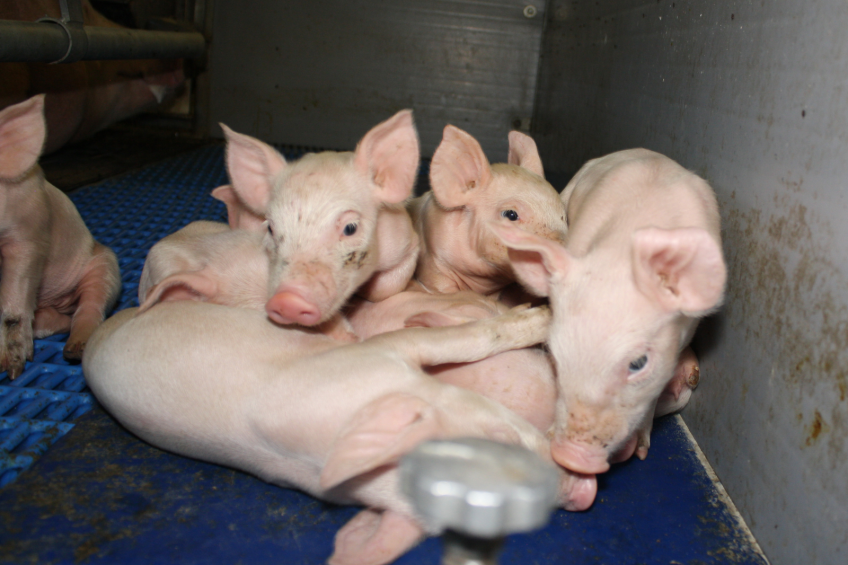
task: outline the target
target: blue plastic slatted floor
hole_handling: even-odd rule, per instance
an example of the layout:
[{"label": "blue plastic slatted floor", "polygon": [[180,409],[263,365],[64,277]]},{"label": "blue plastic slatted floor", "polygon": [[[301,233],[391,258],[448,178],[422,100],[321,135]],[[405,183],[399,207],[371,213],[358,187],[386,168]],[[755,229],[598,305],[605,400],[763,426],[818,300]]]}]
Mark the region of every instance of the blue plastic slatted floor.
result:
[{"label": "blue plastic slatted floor", "polygon": [[[322,563],[330,554],[335,533],[358,509],[325,504],[301,493],[271,486],[240,472],[171,455],[147,445],[124,430],[102,410],[87,389],[79,367],[66,364],[61,355],[65,335],[37,341],[35,359],[14,383],[0,375],[0,563]],[[510,537],[501,556],[504,563],[639,564],[765,564],[719,495],[676,416],[658,420],[649,459],[618,465],[600,479],[596,505],[584,513],[556,512],[550,525],[535,533]],[[77,191],[71,197],[96,238],[119,254],[123,283],[118,309],[137,305],[137,284],[147,251],[158,240],[196,219],[225,220],[225,206],[207,195],[214,187],[227,182],[221,146],[206,147],[149,168]],[[404,564],[438,563],[440,542],[431,538],[397,561]]]}]

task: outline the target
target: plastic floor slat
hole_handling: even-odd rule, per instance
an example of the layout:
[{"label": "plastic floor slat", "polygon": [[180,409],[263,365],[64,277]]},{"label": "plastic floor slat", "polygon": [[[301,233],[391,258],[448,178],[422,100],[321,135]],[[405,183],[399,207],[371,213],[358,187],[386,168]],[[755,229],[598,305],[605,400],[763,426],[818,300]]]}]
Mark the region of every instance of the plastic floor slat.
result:
[{"label": "plastic floor slat", "polygon": [[[359,509],[326,504],[299,492],[272,486],[238,471],[177,456],[152,447],[127,432],[99,407],[86,387],[80,367],[62,359],[63,335],[36,341],[34,360],[14,383],[0,373],[0,563],[263,563],[310,564],[324,562],[332,551],[334,535]],[[599,493],[593,508],[582,513],[556,512],[550,524],[537,532],[508,537],[500,562],[518,564],[765,564],[701,463],[679,417],[667,417],[657,421],[648,459],[620,464],[599,478]],[[207,146],[148,168],[78,190],[71,197],[95,237],[118,253],[124,283],[117,309],[136,306],[138,281],[148,249],[160,239],[196,219],[226,220],[225,206],[208,195],[213,188],[227,182],[221,146]],[[401,564],[439,563],[440,541],[430,538],[397,561]],[[300,153],[297,148],[283,152],[289,159]]]}]

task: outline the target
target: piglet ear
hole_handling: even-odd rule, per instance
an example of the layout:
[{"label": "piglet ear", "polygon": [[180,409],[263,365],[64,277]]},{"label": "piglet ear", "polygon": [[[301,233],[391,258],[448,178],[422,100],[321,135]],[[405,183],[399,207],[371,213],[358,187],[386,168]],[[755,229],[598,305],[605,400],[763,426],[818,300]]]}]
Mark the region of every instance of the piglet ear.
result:
[{"label": "piglet ear", "polygon": [[537,236],[514,226],[491,222],[488,226],[508,249],[509,259],[514,272],[519,282],[529,291],[538,296],[550,296],[553,280],[563,278],[568,271],[572,262],[571,257],[563,246],[557,242]]},{"label": "piglet ear", "polygon": [[264,228],[265,217],[255,213],[242,202],[238,195],[231,185],[223,185],[215,189],[211,192],[211,196],[220,201],[224,202],[227,208],[228,222],[231,229],[241,229],[251,231],[262,231]]},{"label": "piglet ear", "polygon": [[225,124],[220,124],[224,131],[227,143],[226,148],[226,163],[233,190],[248,209],[253,213],[259,216],[265,215],[272,190],[275,177],[286,167],[286,162],[283,156],[272,147],[252,137],[232,131]]},{"label": "piglet ear", "polygon": [[508,137],[509,141],[508,164],[519,166],[524,168],[544,178],[544,170],[541,159],[539,155],[535,141],[529,136],[517,131],[511,131]]},{"label": "piglet ear", "polygon": [[698,228],[682,228],[676,229],[644,228],[633,233],[633,273],[637,288],[667,311],[678,311],[688,316],[703,316],[719,306],[722,300],[726,278],[726,269],[720,245],[706,230]]},{"label": "piglet ear", "polygon": [[41,153],[46,137],[46,128],[44,116],[44,95],[40,94],[18,104],[5,108],[0,114],[0,178],[9,179],[16,179],[31,169],[36,163]]},{"label": "piglet ear", "polygon": [[442,141],[435,151],[430,167],[430,181],[435,199],[444,208],[454,208],[468,205],[480,191],[485,189],[493,179],[490,165],[478,141],[467,133],[449,124],[444,128]]},{"label": "piglet ear", "polygon": [[187,272],[169,276],[149,289],[146,296],[139,307],[139,314],[162,302],[189,300],[205,302],[209,301],[217,294],[217,285],[213,280],[199,272]]},{"label": "piglet ear", "polygon": [[410,451],[420,442],[437,436],[441,428],[435,409],[421,398],[401,393],[395,393],[380,398],[361,409],[336,439],[320,477],[320,488],[330,489],[354,477],[399,460],[401,456]]},{"label": "piglet ear", "polygon": [[389,203],[399,203],[410,197],[414,188],[420,157],[418,136],[413,121],[411,110],[402,110],[389,119],[372,128],[359,142],[355,151],[354,165],[357,170],[366,175],[380,188],[377,194],[379,200]]}]

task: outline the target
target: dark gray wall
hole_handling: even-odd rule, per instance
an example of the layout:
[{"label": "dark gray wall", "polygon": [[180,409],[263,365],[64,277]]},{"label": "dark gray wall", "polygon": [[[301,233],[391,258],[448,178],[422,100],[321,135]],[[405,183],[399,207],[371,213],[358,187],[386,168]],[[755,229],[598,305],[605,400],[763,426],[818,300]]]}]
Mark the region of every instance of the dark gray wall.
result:
[{"label": "dark gray wall", "polygon": [[715,188],[722,208],[724,245],[729,267],[728,297],[723,312],[702,325],[695,343],[702,360],[702,383],[682,415],[770,559],[776,564],[848,563],[848,192],[848,5],[840,0],[748,2],[603,0],[596,2],[550,1],[533,130],[547,167],[568,177],[588,158],[636,145],[661,151],[705,177]]},{"label": "dark gray wall", "polygon": [[[476,136],[491,160],[506,160],[508,131],[517,123],[530,123],[545,7],[545,0],[322,0],[258,0],[254,1],[216,0],[210,63],[210,135],[221,137],[217,121],[266,141],[345,149],[352,148],[367,130],[402,108],[413,108],[425,155],[431,155],[440,140],[443,127],[450,122]],[[526,5],[534,5],[539,11],[533,19],[523,15]]]}]

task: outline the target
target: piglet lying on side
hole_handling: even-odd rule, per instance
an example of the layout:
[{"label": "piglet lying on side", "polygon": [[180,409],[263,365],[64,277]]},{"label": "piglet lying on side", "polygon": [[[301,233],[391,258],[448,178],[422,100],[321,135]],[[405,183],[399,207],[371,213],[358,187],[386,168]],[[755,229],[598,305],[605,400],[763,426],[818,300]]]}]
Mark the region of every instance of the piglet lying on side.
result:
[{"label": "piglet lying on side", "polygon": [[556,190],[545,180],[541,161],[533,139],[515,130],[509,134],[509,163],[490,165],[478,142],[469,134],[449,124],[444,130],[443,138],[433,157],[430,168],[431,191],[411,202],[409,208],[422,243],[415,278],[425,289],[435,293],[448,293],[467,289],[489,296],[516,281],[505,248],[487,228],[489,221],[515,225],[540,236],[559,241],[563,238],[566,230],[565,209]]},{"label": "piglet lying on side", "polygon": [[[544,433],[553,424],[556,389],[552,363],[547,353],[539,348],[533,347],[508,351],[471,363],[454,363],[424,368],[426,372],[442,382],[466,388],[498,402],[528,421]],[[378,303],[360,301],[354,303],[348,318],[356,334],[364,339],[383,333],[409,327],[440,327],[460,324],[492,317],[507,312],[508,306],[494,299],[469,291],[462,291],[446,294],[433,294],[411,290],[402,292]]]},{"label": "piglet lying on side", "polygon": [[[150,443],[176,453],[242,469],[279,486],[298,488],[325,500],[366,505],[365,509],[339,531],[331,563],[377,564],[390,562],[418,541],[425,531],[398,490],[397,461],[417,444],[427,439],[467,436],[484,437],[523,446],[550,460],[550,443],[537,429],[502,406],[470,391],[440,383],[421,372],[420,366],[477,360],[511,348],[529,346],[543,339],[549,319],[546,308],[516,311],[468,325],[439,328],[415,328],[383,334],[358,344],[340,345],[323,335],[275,326],[262,312],[187,301],[158,304],[141,315],[127,309],[106,322],[94,336],[84,359],[85,376],[98,399],[123,425]],[[562,470],[560,504],[572,508],[588,507],[586,491],[594,495],[594,478],[579,478]]]},{"label": "piglet lying on side", "polygon": [[404,110],[370,130],[362,139],[354,152],[332,152],[310,153],[290,165],[276,150],[256,139],[237,133],[222,125],[227,139],[227,164],[232,189],[225,196],[229,211],[243,207],[247,217],[265,218],[265,242],[270,254],[267,313],[276,323],[315,326],[331,320],[355,292],[372,301],[382,300],[405,288],[413,274],[418,251],[418,239],[402,202],[411,196],[419,161],[418,139],[410,110]]},{"label": "piglet lying on side", "polygon": [[207,221],[196,221],[157,242],[148,253],[139,282],[139,301],[141,312],[160,302],[189,299],[237,307],[243,307],[263,310],[265,306],[269,260],[262,244],[262,234],[245,230],[234,230],[222,223]]},{"label": "piglet lying on side", "polygon": [[95,241],[69,198],[46,181],[37,161],[44,143],[46,131],[43,113],[43,94],[0,111],[0,254],[2,261],[0,282],[0,371],[7,370],[11,380],[20,375],[33,353],[33,337],[39,338],[62,332],[71,331],[63,353],[67,359],[80,359],[88,338],[116,301],[120,290],[120,274],[116,256],[111,250]]},{"label": "piglet lying on side", "polygon": [[673,376],[682,349],[689,342],[699,318],[715,310],[722,301],[726,272],[720,242],[719,215],[715,196],[707,183],[666,157],[641,148],[615,153],[586,163],[562,193],[568,208],[569,231],[564,246],[508,226],[491,225],[506,246],[520,281],[535,294],[549,297],[553,318],[548,344],[556,364],[558,395],[552,455],[558,463],[577,472],[598,473],[608,470],[610,457],[629,458],[635,449],[641,458],[647,453],[651,423],[659,397]]}]

